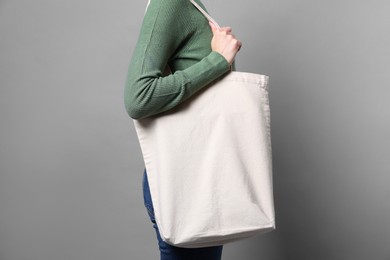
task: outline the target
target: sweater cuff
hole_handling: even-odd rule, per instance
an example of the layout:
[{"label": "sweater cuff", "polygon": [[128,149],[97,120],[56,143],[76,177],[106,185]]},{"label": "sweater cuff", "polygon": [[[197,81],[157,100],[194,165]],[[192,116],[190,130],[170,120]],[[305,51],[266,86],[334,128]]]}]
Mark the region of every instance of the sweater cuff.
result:
[{"label": "sweater cuff", "polygon": [[212,51],[209,55],[210,59],[215,61],[215,63],[219,66],[221,66],[221,70],[224,70],[224,72],[228,71],[230,68],[230,66],[228,62],[224,56],[218,52],[214,51]]},{"label": "sweater cuff", "polygon": [[230,67],[227,61],[224,56],[217,52],[211,51],[209,55],[202,59],[199,63],[192,66],[185,70],[185,74],[189,76],[187,78],[191,79],[189,83],[186,87],[186,96],[188,97],[229,71],[230,71]]}]

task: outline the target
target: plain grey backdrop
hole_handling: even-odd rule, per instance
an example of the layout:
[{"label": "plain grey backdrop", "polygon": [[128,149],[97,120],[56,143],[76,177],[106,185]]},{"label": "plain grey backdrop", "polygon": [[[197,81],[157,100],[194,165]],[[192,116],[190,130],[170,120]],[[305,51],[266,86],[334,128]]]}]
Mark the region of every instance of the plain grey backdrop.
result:
[{"label": "plain grey backdrop", "polygon": [[[67,0],[0,0],[0,260],[99,260],[158,259],[157,239],[142,202],[141,180],[143,169],[143,160],[132,121],[126,114],[123,103],[123,90],[128,66],[138,35],[147,0]],[[204,0],[207,9],[221,25],[230,25],[244,45],[236,59],[237,70],[269,75],[276,219],[276,230],[263,236],[226,245],[223,254],[223,260],[243,259],[248,260],[390,260],[390,99],[390,2],[386,0],[335,0],[325,1],[299,0],[295,1],[279,0]]]}]

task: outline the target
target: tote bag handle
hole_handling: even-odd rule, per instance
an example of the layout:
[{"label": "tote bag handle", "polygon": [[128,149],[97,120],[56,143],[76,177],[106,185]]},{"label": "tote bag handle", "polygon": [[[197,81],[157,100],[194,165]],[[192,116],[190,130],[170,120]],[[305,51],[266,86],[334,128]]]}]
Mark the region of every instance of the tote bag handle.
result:
[{"label": "tote bag handle", "polygon": [[[218,28],[220,28],[219,24],[207,13],[204,9],[193,0],[190,0],[190,1],[204,16]],[[151,0],[148,0],[148,1],[145,11],[145,13],[149,5]]]},{"label": "tote bag handle", "polygon": [[219,29],[220,28],[221,28],[217,22],[205,11],[202,7],[193,0],[190,0],[191,2],[203,15]]}]

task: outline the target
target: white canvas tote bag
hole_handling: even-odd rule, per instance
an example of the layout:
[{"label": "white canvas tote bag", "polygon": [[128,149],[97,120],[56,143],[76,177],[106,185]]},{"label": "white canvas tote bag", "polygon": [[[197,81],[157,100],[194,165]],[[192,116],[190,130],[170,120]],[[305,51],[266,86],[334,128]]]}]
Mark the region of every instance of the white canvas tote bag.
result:
[{"label": "white canvas tote bag", "polygon": [[[180,247],[194,248],[220,245],[261,234],[275,229],[275,221],[272,178],[272,160],[270,122],[270,111],[268,93],[269,76],[264,75],[232,71],[210,85],[203,88],[188,99],[171,110],[140,120],[133,120],[145,163],[156,221],[162,239],[169,244]],[[207,18],[217,24],[199,5],[191,1]]]}]

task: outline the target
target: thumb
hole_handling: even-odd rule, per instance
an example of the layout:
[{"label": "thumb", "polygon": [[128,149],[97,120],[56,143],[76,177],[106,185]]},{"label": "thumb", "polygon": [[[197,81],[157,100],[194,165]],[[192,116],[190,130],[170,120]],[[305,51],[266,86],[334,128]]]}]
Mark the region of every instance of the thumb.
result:
[{"label": "thumb", "polygon": [[217,30],[217,28],[213,23],[209,21],[209,24],[213,33]]}]

